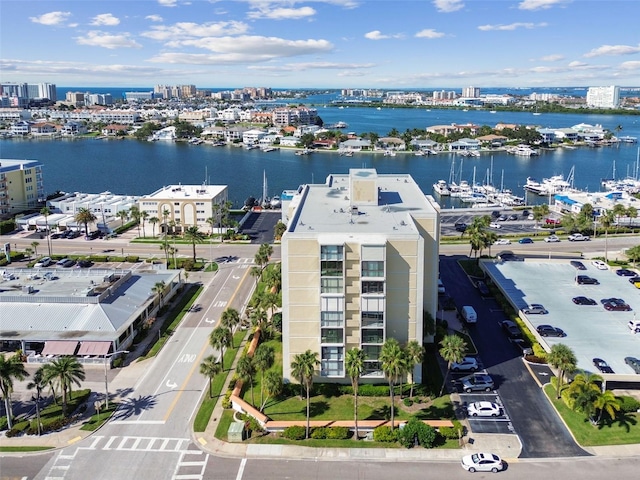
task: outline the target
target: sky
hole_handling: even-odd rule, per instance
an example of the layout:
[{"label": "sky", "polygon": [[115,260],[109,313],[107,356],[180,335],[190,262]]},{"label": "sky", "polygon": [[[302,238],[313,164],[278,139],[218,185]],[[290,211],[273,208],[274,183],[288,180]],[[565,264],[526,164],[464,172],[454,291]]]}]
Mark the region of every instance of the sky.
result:
[{"label": "sky", "polygon": [[198,88],[251,86],[289,89],[326,88],[430,89],[435,88],[489,87],[640,86],[640,0],[291,0],[285,1],[257,0],[68,0],[64,1],[0,0],[0,82],[53,83],[58,86],[151,87],[155,85],[195,84]]}]

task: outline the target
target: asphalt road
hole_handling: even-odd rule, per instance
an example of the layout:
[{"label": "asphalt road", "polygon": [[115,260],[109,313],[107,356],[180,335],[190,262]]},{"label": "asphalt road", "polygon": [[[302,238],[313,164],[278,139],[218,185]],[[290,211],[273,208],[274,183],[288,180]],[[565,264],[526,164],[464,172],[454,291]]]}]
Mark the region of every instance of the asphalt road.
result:
[{"label": "asphalt road", "polygon": [[478,314],[478,324],[469,328],[470,334],[478,350],[484,366],[495,382],[497,392],[508,413],[515,431],[519,436],[523,446],[520,458],[573,457],[587,455],[575,442],[524,365],[515,347],[510,343],[500,327],[499,322],[507,319],[503,312],[492,298],[482,298],[456,261],[461,257],[451,256],[440,256],[440,273],[448,293],[456,302],[459,309],[462,305],[472,305]]}]

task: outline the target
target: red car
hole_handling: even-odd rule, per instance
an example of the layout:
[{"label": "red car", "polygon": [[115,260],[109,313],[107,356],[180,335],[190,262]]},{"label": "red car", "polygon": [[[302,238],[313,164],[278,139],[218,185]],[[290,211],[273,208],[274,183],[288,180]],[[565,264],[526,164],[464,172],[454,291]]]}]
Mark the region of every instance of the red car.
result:
[{"label": "red car", "polygon": [[551,225],[560,225],[561,223],[561,219],[546,218],[545,221],[546,224]]}]

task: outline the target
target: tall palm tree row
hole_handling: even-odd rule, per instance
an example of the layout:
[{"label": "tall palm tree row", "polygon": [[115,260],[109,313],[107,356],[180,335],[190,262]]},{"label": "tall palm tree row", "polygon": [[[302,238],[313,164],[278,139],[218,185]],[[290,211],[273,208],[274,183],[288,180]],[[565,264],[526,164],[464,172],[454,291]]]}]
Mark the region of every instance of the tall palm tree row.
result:
[{"label": "tall palm tree row", "polygon": [[307,350],[306,352],[295,355],[291,363],[292,375],[299,380],[300,384],[304,387],[306,394],[306,431],[305,438],[309,439],[310,423],[310,394],[313,383],[313,378],[316,373],[316,368],[319,364],[318,358],[318,353]]},{"label": "tall palm tree row", "polygon": [[216,359],[214,355],[209,355],[211,356],[206,357],[200,365],[200,373],[209,379],[209,398],[212,398],[212,382],[214,377],[223,371],[222,366]]},{"label": "tall palm tree row", "polygon": [[42,392],[46,387],[48,383],[47,380],[47,372],[48,364],[46,364],[41,367],[33,374],[32,381],[27,385],[27,389],[31,390],[32,389],[36,390],[36,412],[37,430],[39,436],[42,432],[42,425],[40,419],[40,401],[42,396]]},{"label": "tall palm tree row", "polygon": [[461,361],[467,350],[467,344],[462,337],[455,335],[447,335],[441,340],[440,345],[441,347],[439,351],[440,355],[447,363],[447,373],[444,378],[440,393],[442,396],[452,363]]},{"label": "tall palm tree row", "polygon": [[224,372],[224,355],[225,349],[231,345],[232,339],[232,335],[230,331],[225,327],[219,326],[214,329],[211,333],[209,337],[209,342],[213,348],[220,351],[220,362]]},{"label": "tall palm tree row", "polygon": [[200,231],[197,226],[188,226],[184,231],[184,238],[189,241],[192,245],[193,253],[193,260],[194,264],[197,260],[196,255],[196,244],[200,244],[204,242],[205,238],[205,234]]},{"label": "tall palm tree row", "polygon": [[358,397],[359,381],[364,371],[365,365],[366,355],[364,351],[355,347],[347,351],[345,358],[345,370],[351,381],[354,398],[354,424],[355,430],[354,439],[359,440],[358,423]]},{"label": "tall palm tree row", "polygon": [[28,373],[25,368],[18,355],[14,355],[8,358],[6,358],[4,354],[0,354],[0,389],[5,405],[5,410],[7,417],[7,424],[9,429],[13,428],[13,413],[11,401],[11,394],[13,390],[14,380],[22,381],[28,377]]},{"label": "tall palm tree row", "polygon": [[552,346],[547,358],[549,364],[558,370],[556,385],[556,398],[559,399],[565,374],[573,372],[577,365],[577,360],[575,355],[571,348],[564,344],[559,343]]},{"label": "tall palm tree row", "polygon": [[[221,315],[221,325],[228,330],[233,334],[236,327],[240,322],[240,316],[239,312],[235,309],[231,308],[227,308]],[[233,335],[232,338],[231,347],[234,348],[233,341]]]},{"label": "tall palm tree row", "polygon": [[256,369],[261,374],[260,387],[260,410],[264,409],[265,373],[273,366],[275,359],[275,351],[269,344],[261,343],[256,350],[253,357],[253,361]]},{"label": "tall palm tree row", "polygon": [[389,338],[384,343],[381,349],[379,359],[382,370],[389,384],[391,407],[391,429],[394,429],[394,416],[395,412],[394,395],[395,385],[400,381],[407,370],[406,365],[406,357],[398,341],[393,338]]},{"label": "tall palm tree row", "polygon": [[63,356],[52,361],[43,372],[45,372],[44,379],[45,383],[53,382],[60,390],[62,398],[62,412],[65,417],[67,414],[67,404],[69,396],[71,396],[73,385],[80,386],[81,382],[85,380],[85,373],[83,365],[74,357],[70,356]]}]

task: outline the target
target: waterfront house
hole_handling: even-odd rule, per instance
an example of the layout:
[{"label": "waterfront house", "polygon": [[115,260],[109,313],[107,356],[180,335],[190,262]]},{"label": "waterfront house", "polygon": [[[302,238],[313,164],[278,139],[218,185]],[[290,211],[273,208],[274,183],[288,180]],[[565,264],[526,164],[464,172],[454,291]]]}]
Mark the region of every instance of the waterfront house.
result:
[{"label": "waterfront house", "polygon": [[42,170],[43,165],[37,161],[27,160],[0,159],[0,218],[4,219],[21,212],[37,207],[39,201],[43,200],[45,196],[43,183]]},{"label": "waterfront house", "polygon": [[31,130],[31,123],[26,121],[19,121],[11,124],[10,131],[11,135],[18,136],[25,136],[29,134]]},{"label": "waterfront house", "polygon": [[540,134],[542,143],[551,144],[556,142],[556,133],[555,129],[547,128],[541,128],[537,129],[537,130],[539,134]]},{"label": "waterfront house", "polygon": [[124,125],[116,124],[111,124],[106,126],[102,129],[101,134],[105,136],[115,136],[119,134],[126,134],[128,130],[128,127]]},{"label": "waterfront house", "polygon": [[74,121],[68,121],[61,127],[60,133],[64,136],[69,136],[85,134],[87,133],[87,127],[82,123]]},{"label": "waterfront house", "polygon": [[55,135],[58,131],[57,127],[55,124],[44,122],[39,122],[31,125],[31,135],[36,136],[50,136]]},{"label": "waterfront house", "polygon": [[441,150],[441,145],[434,141],[430,139],[413,139],[410,143],[413,148],[420,151],[436,151]]},{"label": "waterfront house", "polygon": [[388,150],[405,150],[405,144],[404,140],[396,137],[382,137],[378,139],[377,145],[383,149]]},{"label": "waterfront house", "polygon": [[341,142],[339,146],[340,150],[354,151],[371,150],[372,147],[370,139],[354,138]]},{"label": "waterfront house", "polygon": [[574,142],[578,140],[578,132],[572,128],[560,128],[554,130],[555,136],[558,141],[565,141]]},{"label": "waterfront house", "polygon": [[267,135],[266,131],[258,129],[251,129],[243,132],[242,137],[242,142],[245,146],[249,146],[258,145],[263,137]]},{"label": "waterfront house", "polygon": [[449,149],[452,151],[474,151],[480,149],[480,143],[477,139],[463,138],[457,141],[449,143]]},{"label": "waterfront house", "polygon": [[475,138],[482,143],[480,144],[486,145],[492,148],[498,148],[503,147],[507,140],[507,137],[501,135],[491,134],[486,135]]}]

